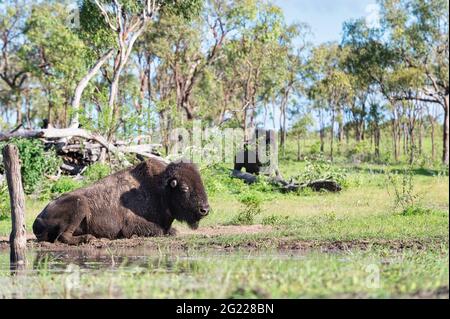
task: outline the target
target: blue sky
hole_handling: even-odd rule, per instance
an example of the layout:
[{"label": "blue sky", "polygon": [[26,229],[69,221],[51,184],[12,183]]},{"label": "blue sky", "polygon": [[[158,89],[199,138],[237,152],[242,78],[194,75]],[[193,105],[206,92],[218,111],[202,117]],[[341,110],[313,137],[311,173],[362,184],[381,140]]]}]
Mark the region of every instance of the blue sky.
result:
[{"label": "blue sky", "polygon": [[306,22],[310,26],[313,33],[312,42],[317,44],[329,41],[338,41],[341,39],[342,25],[344,21],[353,18],[368,17],[376,5],[376,0],[273,0],[273,2],[282,8],[288,23],[297,22]]}]

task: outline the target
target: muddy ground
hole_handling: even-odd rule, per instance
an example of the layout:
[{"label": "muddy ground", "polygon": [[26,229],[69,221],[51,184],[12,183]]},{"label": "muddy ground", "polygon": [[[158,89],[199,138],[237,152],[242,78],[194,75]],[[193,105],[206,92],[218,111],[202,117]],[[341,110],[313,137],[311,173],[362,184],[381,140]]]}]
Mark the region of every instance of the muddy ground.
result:
[{"label": "muddy ground", "polygon": [[[131,248],[142,247],[146,249],[154,249],[169,248],[173,250],[185,250],[195,248],[218,250],[223,251],[238,249],[256,250],[269,248],[283,250],[309,250],[314,249],[326,252],[334,252],[347,251],[353,249],[360,249],[365,250],[378,247],[386,248],[391,250],[416,249],[425,249],[443,238],[423,240],[368,240],[334,241],[301,240],[287,237],[279,238],[273,235],[263,236],[257,239],[252,238],[232,241],[217,240],[222,236],[261,234],[268,233],[274,229],[270,226],[259,225],[237,226],[229,226],[221,226],[201,227],[197,230],[179,229],[176,236],[153,238],[136,237],[128,239],[120,239],[114,240],[100,239],[78,246],[71,246],[61,243],[37,242],[33,234],[27,234],[27,246],[34,249],[54,251],[83,250],[114,248]],[[8,237],[0,237],[0,250],[9,249]]]}]

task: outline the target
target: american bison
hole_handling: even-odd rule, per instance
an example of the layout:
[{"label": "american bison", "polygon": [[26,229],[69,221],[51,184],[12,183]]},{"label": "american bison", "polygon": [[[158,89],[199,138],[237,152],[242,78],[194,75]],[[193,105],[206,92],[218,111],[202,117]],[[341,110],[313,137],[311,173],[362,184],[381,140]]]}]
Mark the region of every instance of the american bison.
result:
[{"label": "american bison", "polygon": [[265,130],[259,129],[255,131],[254,140],[251,144],[247,141],[244,144],[243,149],[236,154],[234,158],[234,170],[241,171],[244,167],[246,172],[252,174],[259,175],[263,166],[258,155],[260,155],[259,151],[260,147],[264,151],[266,156],[270,156],[269,152],[272,151],[273,152],[271,144],[276,142],[276,138],[274,130]]},{"label": "american bison", "polygon": [[191,228],[196,229],[200,220],[208,214],[209,206],[207,196],[199,172],[193,164],[187,163],[175,163],[167,164],[155,159],[150,159],[133,167],[119,172],[104,178],[90,186],[67,193],[48,204],[36,219],[33,225],[33,231],[39,241],[46,241],[53,242],[57,240],[72,245],[87,242],[94,238],[129,238],[134,235],[141,236],[156,236],[173,234],[172,224],[175,219],[187,223]]},{"label": "american bison", "polygon": [[244,149],[239,152],[235,155],[234,162],[234,170],[241,171],[244,167],[246,172],[252,174],[259,175],[262,165],[258,158],[258,154],[253,150],[249,150],[247,144],[245,144]]}]

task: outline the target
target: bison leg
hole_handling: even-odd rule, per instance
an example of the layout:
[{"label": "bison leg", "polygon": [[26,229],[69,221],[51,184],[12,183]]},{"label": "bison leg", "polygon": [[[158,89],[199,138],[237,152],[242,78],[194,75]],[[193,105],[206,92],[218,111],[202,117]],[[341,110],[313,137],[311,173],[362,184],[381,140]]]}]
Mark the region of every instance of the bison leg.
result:
[{"label": "bison leg", "polygon": [[59,238],[60,241],[69,245],[78,245],[82,243],[87,243],[94,239],[95,239],[95,237],[91,235],[86,235],[72,236],[74,235],[66,232],[62,234],[61,234]]},{"label": "bison leg", "polygon": [[176,229],[172,227],[170,227],[168,231],[166,233],[167,236],[176,236],[178,232],[177,229]]},{"label": "bison leg", "polygon": [[152,222],[148,221],[142,217],[136,215],[132,215],[125,220],[125,224],[122,230],[122,233],[125,238],[129,238],[135,235],[144,237],[148,237],[161,236],[164,234],[164,230],[158,225]]},{"label": "bison leg", "polygon": [[69,214],[69,218],[67,226],[65,230],[59,235],[57,239],[62,242],[71,245],[78,245],[82,243],[86,243],[96,238],[89,234],[85,234],[74,236],[74,232],[78,229],[83,220],[86,218],[89,211],[88,205],[80,198],[75,198],[76,203],[74,211]]}]

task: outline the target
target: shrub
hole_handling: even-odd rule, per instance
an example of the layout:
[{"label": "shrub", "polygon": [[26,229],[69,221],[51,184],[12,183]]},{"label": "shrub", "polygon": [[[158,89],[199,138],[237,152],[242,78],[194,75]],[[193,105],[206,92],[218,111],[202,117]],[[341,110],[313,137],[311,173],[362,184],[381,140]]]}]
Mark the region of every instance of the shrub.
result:
[{"label": "shrub", "polygon": [[371,146],[368,140],[363,140],[353,144],[349,149],[347,153],[347,157],[351,158],[353,162],[359,162],[366,161],[370,158],[371,150]]},{"label": "shrub", "polygon": [[262,221],[262,224],[265,225],[269,225],[273,226],[286,224],[289,220],[289,216],[281,216],[273,215],[272,213],[272,215],[264,217]]},{"label": "shrub", "polygon": [[100,163],[94,163],[87,168],[83,175],[84,177],[84,184],[90,184],[95,182],[111,174],[111,169],[108,165]]},{"label": "shrub", "polygon": [[[52,175],[56,173],[63,160],[56,156],[56,152],[53,149],[45,151],[43,143],[41,141],[34,139],[15,139],[10,141],[18,147],[21,164],[21,169],[22,179],[24,186],[24,190],[27,195],[33,193],[42,182],[45,174]],[[2,171],[3,169],[3,160],[0,164]]]},{"label": "shrub", "polygon": [[243,207],[236,216],[232,219],[231,224],[238,225],[250,225],[254,223],[255,216],[261,213],[262,209],[261,207],[262,199],[257,193],[253,192],[248,192],[239,196],[238,200],[242,205]]},{"label": "shrub", "polygon": [[402,210],[400,214],[403,216],[407,216],[426,215],[431,214],[433,211],[431,209],[422,207],[423,206],[417,205],[412,205],[414,206],[409,206]]},{"label": "shrub", "polygon": [[400,210],[400,214],[404,216],[420,215],[427,214],[431,212],[431,210],[423,207],[420,203],[421,198],[419,194],[414,191],[413,173],[411,168],[402,170],[404,171],[400,174],[396,172],[388,174],[387,179],[386,187],[388,194],[394,198],[394,210]]},{"label": "shrub", "polygon": [[310,150],[309,151],[311,155],[317,155],[321,153],[320,149],[321,145],[320,141],[318,141],[316,142],[310,146]]},{"label": "shrub", "polygon": [[302,183],[306,183],[321,179],[329,180],[333,180],[340,184],[343,187],[347,187],[348,185],[347,175],[345,171],[334,166],[333,166],[331,162],[322,158],[312,161],[306,158],[306,165],[304,171],[296,178]]},{"label": "shrub", "polygon": [[56,197],[60,195],[74,190],[81,187],[82,185],[81,181],[79,181],[67,176],[60,177],[57,181],[52,184],[50,189],[53,197]]},{"label": "shrub", "polygon": [[207,193],[210,195],[225,193],[235,194],[239,194],[248,190],[248,186],[242,180],[230,177],[230,170],[224,166],[220,164],[216,164],[201,170],[201,173]]}]

